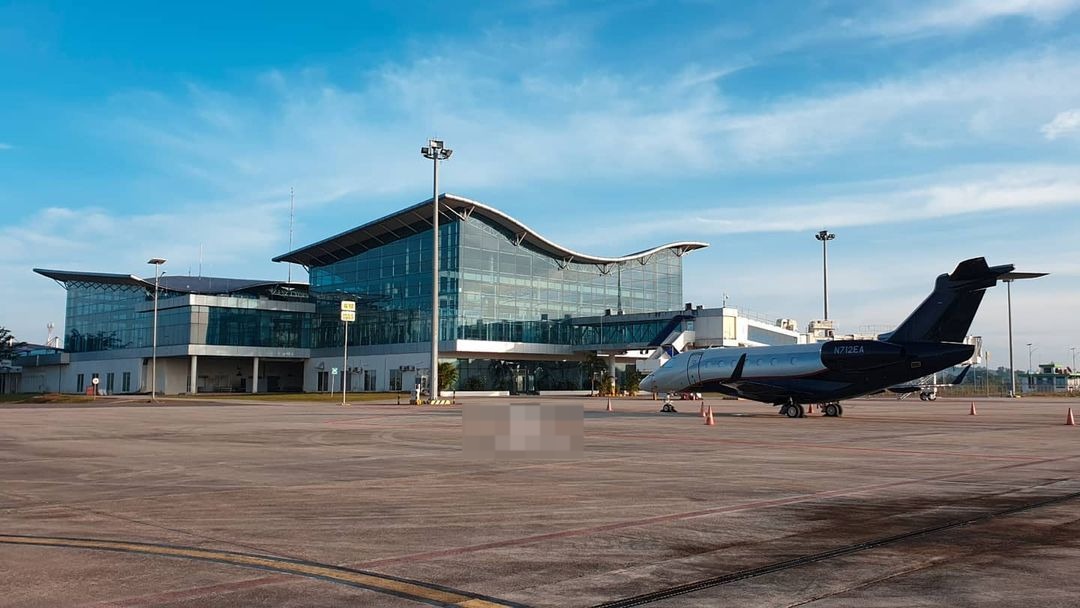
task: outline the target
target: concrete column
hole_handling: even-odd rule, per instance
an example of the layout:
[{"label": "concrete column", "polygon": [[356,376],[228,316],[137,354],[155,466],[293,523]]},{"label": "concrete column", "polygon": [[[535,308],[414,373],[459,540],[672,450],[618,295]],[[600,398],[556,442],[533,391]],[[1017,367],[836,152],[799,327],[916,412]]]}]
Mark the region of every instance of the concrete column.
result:
[{"label": "concrete column", "polygon": [[259,361],[259,357],[253,357],[253,371],[252,378],[251,393],[254,394],[258,392]]},{"label": "concrete column", "polygon": [[610,384],[608,388],[610,388],[613,386],[617,386],[616,377],[616,358],[614,353],[609,355],[608,368],[610,378],[609,382]]},{"label": "concrete column", "polygon": [[197,371],[198,367],[198,355],[191,355],[190,364],[190,394],[197,394],[197,381],[198,375]]}]

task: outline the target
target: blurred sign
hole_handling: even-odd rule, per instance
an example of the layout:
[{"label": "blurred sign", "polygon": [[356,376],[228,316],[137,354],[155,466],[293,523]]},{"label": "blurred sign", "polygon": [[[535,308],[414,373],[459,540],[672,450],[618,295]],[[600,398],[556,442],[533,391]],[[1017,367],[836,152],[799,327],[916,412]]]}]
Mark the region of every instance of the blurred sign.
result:
[{"label": "blurred sign", "polygon": [[340,311],[356,311],[356,303],[357,302],[353,301],[344,300],[340,302]]},{"label": "blurred sign", "polygon": [[342,310],[340,314],[342,321],[347,322],[354,322],[356,318],[356,314],[354,311],[350,311]]},{"label": "blurred sign", "polygon": [[333,367],[331,371],[331,374],[334,375],[338,375],[338,368],[334,367]]}]

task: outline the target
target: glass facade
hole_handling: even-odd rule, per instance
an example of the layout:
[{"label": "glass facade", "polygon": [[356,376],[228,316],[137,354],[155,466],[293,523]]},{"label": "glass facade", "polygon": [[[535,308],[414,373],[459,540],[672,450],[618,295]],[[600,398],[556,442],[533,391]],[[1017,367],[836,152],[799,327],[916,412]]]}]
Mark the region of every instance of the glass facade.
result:
[{"label": "glass facade", "polygon": [[[661,250],[645,258],[618,264],[598,265],[563,261],[517,242],[515,236],[481,218],[473,217],[440,224],[440,340],[463,339],[576,345],[618,342],[616,333],[629,331],[626,327],[573,324],[569,318],[622,312],[627,314],[679,309],[682,298],[682,259],[671,250]],[[349,326],[349,345],[366,345],[427,342],[431,337],[431,233],[429,229],[363,252],[342,261],[310,269],[311,293],[319,302],[312,347],[335,347],[342,343],[339,300],[348,299],[357,301],[357,320]]]},{"label": "glass facade", "polygon": [[[162,291],[159,295],[158,328],[158,347],[193,344],[206,345],[301,348],[309,345],[311,320],[308,313],[260,308],[260,299],[253,296],[215,297],[223,306],[191,305],[175,306],[177,297],[187,303],[187,295]],[[152,345],[153,315],[152,311],[153,291],[137,286],[73,282],[68,284],[65,349],[69,352],[86,352],[148,347]]]},{"label": "glass facade", "polygon": [[456,389],[464,391],[498,390],[518,394],[535,393],[541,391],[572,390],[590,390],[594,388],[592,380],[579,361],[500,360],[496,359],[457,359],[458,378]]},{"label": "glass facade", "polygon": [[151,318],[140,310],[148,299],[152,302],[152,295],[143,288],[135,286],[85,283],[69,283],[67,296],[65,349],[69,352],[83,352],[135,348],[150,346]]},{"label": "glass facade", "polygon": [[[349,344],[357,345],[428,342],[431,337],[431,307],[432,237],[428,229],[330,265],[310,268],[310,290],[317,303],[317,314],[313,324],[313,347],[331,347],[342,345],[342,324],[339,318],[340,300],[356,300],[356,322],[349,324]],[[453,335],[454,313],[458,307],[458,222],[440,224],[440,309],[443,340]]]}]

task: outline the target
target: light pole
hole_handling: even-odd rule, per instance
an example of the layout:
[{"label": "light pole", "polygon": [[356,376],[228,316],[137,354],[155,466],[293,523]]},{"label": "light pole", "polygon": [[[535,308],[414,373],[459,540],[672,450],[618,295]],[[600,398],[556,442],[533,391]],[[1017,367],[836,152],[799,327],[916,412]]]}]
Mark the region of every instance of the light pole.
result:
[{"label": "light pole", "polygon": [[452,153],[452,149],[446,148],[442,140],[430,139],[427,147],[422,147],[421,152],[424,157],[433,161],[433,211],[432,216],[433,238],[432,287],[432,327],[431,366],[429,386],[430,399],[434,400],[438,398],[438,351],[440,334],[439,327],[439,203],[438,177],[439,161],[449,159]]},{"label": "light pole", "polygon": [[823,250],[823,282],[824,304],[824,320],[828,320],[829,316],[828,311],[828,306],[827,257],[827,242],[835,239],[836,235],[825,230],[822,230],[815,235],[816,239],[822,242]]},{"label": "light pole", "polygon": [[1076,355],[1077,347],[1070,347],[1069,350],[1071,351],[1072,355],[1072,368],[1071,368],[1074,373],[1076,372]]},{"label": "light pole", "polygon": [[1013,342],[1011,301],[1011,285],[1013,281],[1020,279],[1033,279],[1045,276],[1049,273],[1017,272],[1013,271],[1001,276],[1001,280],[1006,283],[1007,289],[1008,333],[1009,351],[1010,389],[1009,398],[1016,398],[1016,377],[1014,365]]},{"label": "light pole", "polygon": [[151,402],[156,402],[156,369],[157,347],[158,305],[159,290],[160,268],[167,261],[162,258],[151,258],[147,263],[155,266],[155,276],[153,310],[152,349],[151,392]]},{"label": "light pole", "polygon": [[1029,365],[1027,369],[1028,374],[1030,375],[1033,369],[1032,362],[1032,353],[1037,350],[1038,347],[1033,347],[1033,343],[1027,343],[1026,345],[1029,351]]}]

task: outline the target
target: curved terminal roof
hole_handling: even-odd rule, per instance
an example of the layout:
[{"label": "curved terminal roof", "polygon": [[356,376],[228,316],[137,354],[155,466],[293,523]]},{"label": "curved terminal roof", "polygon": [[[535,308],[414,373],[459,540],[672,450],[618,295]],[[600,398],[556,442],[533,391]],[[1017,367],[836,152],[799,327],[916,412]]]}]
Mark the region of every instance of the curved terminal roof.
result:
[{"label": "curved terminal roof", "polygon": [[[272,261],[296,263],[310,268],[328,265],[359,254],[387,243],[431,229],[431,198],[423,202],[318,242],[275,257]],[[469,218],[474,215],[481,217],[512,234],[516,244],[529,246],[564,263],[573,262],[606,266],[637,260],[646,262],[651,255],[663,250],[672,250],[678,255],[706,247],[708,243],[693,241],[680,241],[654,247],[619,257],[596,256],[575,251],[549,240],[516,219],[490,206],[455,195],[443,193],[440,197],[440,222]]]},{"label": "curved terminal roof", "polygon": [[[159,289],[175,293],[183,293],[209,295],[227,294],[266,287],[280,287],[290,289],[302,288],[306,291],[307,285],[282,281],[276,281],[205,277],[162,275],[159,279]],[[89,284],[139,287],[153,290],[154,286],[154,278],[142,279],[133,275],[42,269],[35,268],[34,272],[66,285],[71,284]]]}]

